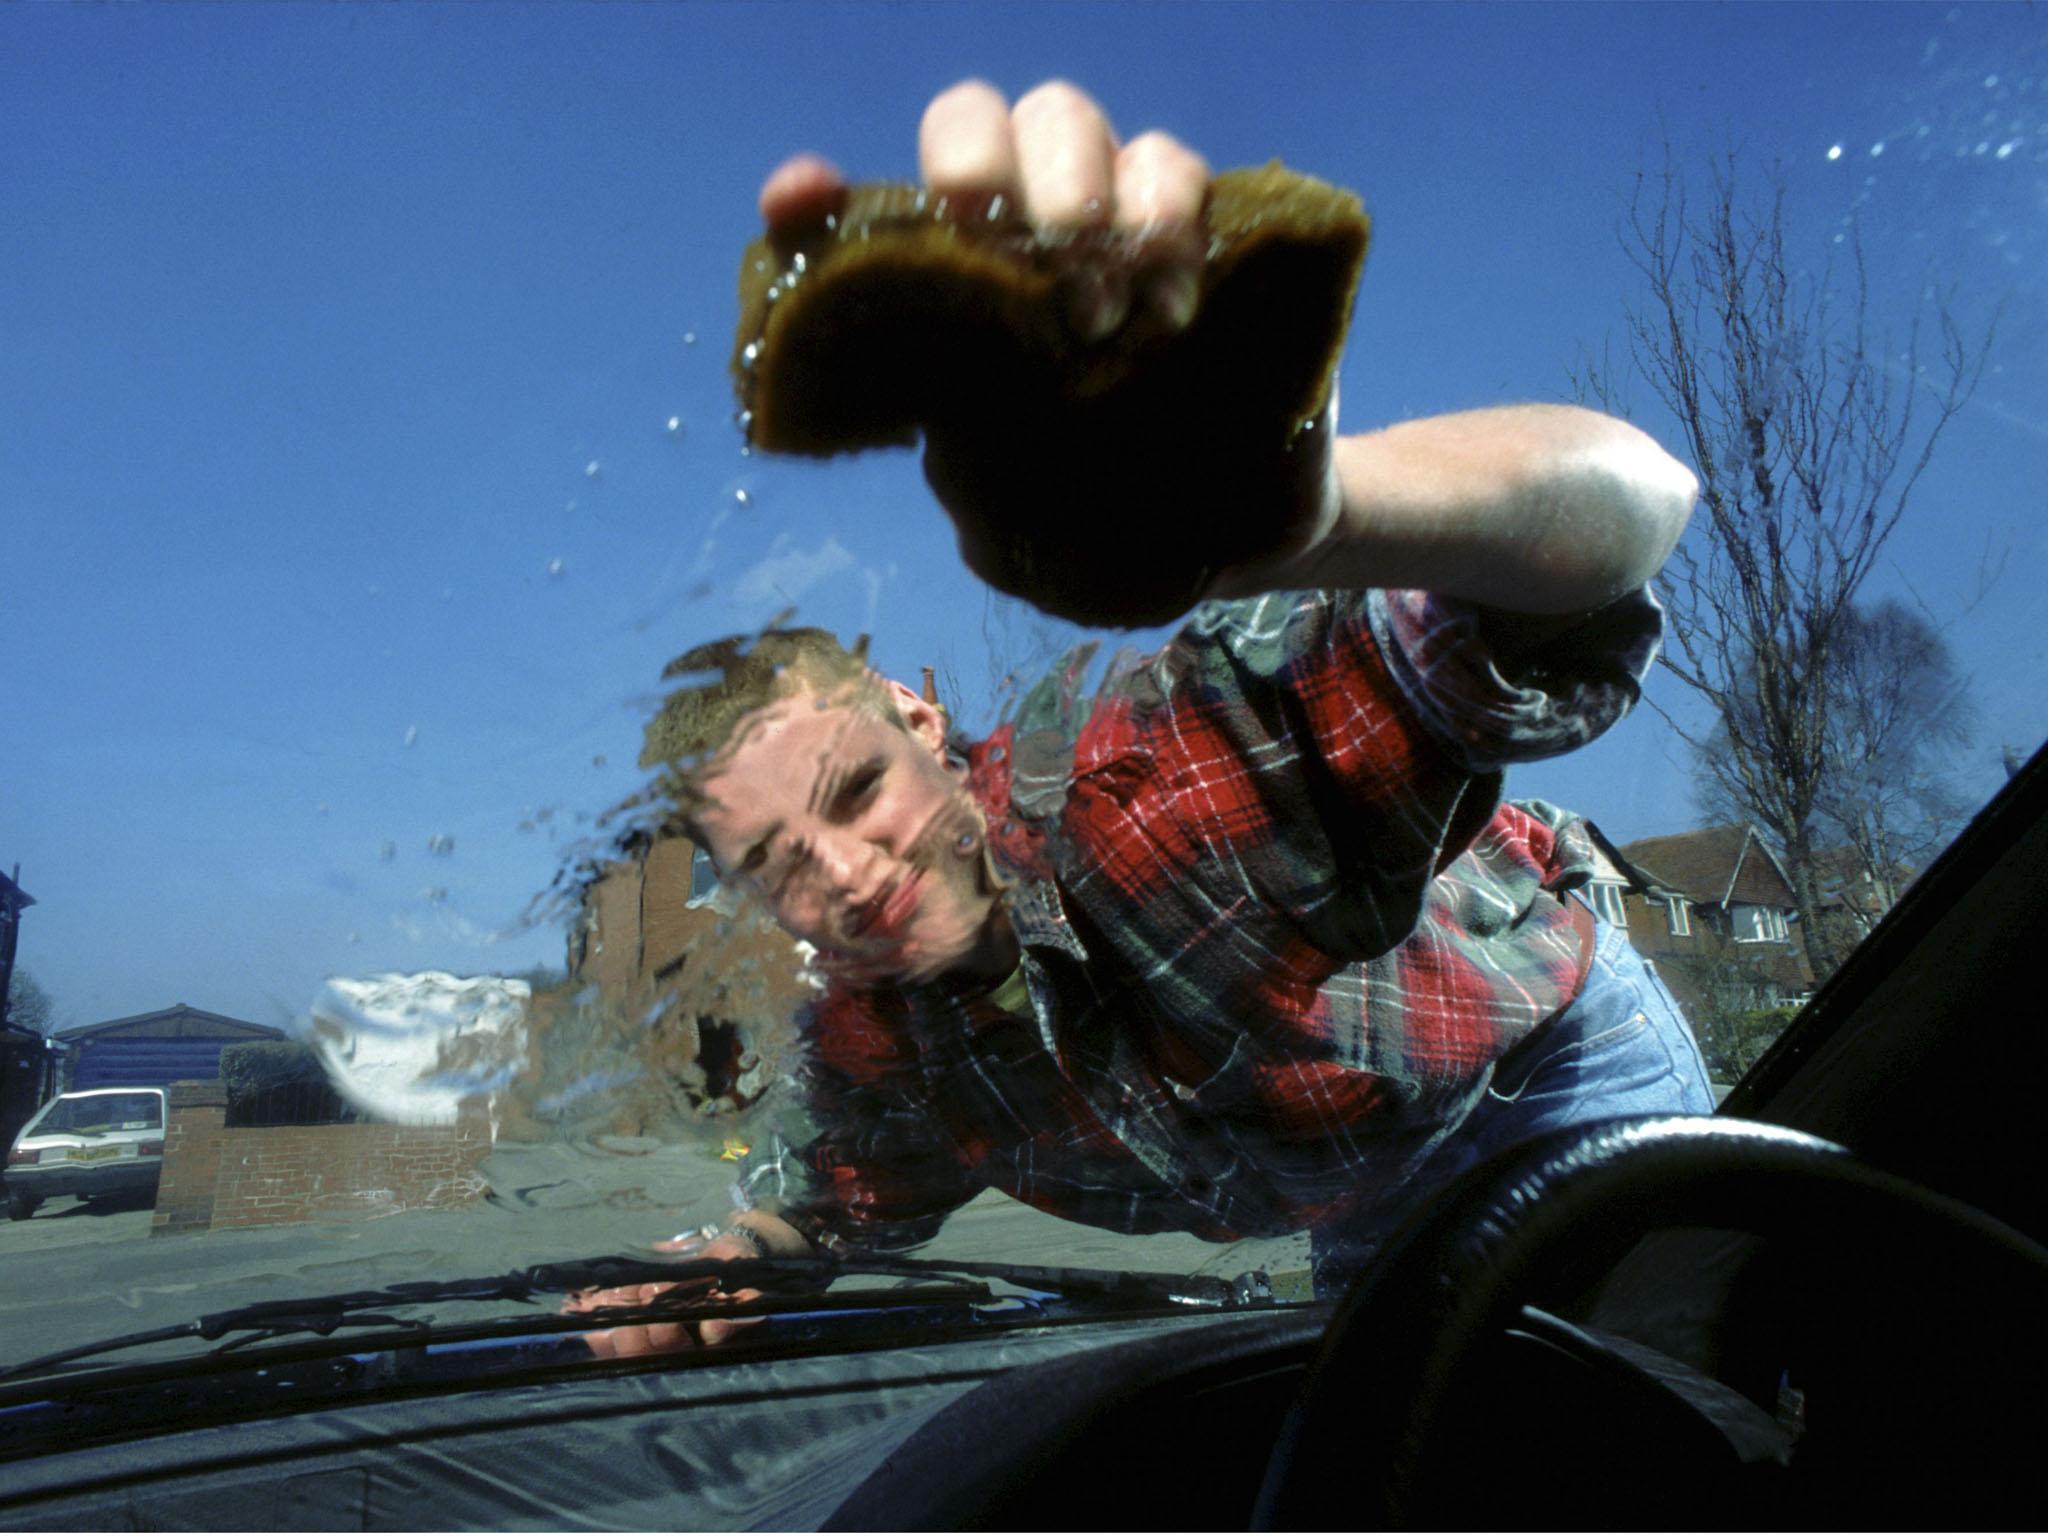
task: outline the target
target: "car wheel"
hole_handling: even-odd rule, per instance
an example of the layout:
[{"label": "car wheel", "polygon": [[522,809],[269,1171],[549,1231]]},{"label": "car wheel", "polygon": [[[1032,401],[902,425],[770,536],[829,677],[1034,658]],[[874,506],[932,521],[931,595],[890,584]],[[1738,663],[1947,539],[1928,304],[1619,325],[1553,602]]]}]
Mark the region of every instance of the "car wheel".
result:
[{"label": "car wheel", "polygon": [[[1488,1426],[1486,1396],[1507,1339],[1533,1299],[1583,1295],[1652,1231],[1692,1227],[1755,1234],[1773,1246],[1804,1288],[1785,1291],[1783,1344],[1825,1364],[1829,1424],[1816,1415],[1792,1459],[1773,1526],[1799,1528],[1803,1515],[1830,1524],[1973,1525],[1966,1503],[2011,1496],[2044,1430],[2039,1385],[2048,1370],[2041,1301],[2048,1293],[2048,1249],[1966,1204],[1870,1167],[1837,1145],[1777,1126],[1716,1118],[1618,1119],[1537,1139],[1468,1172],[1401,1230],[1336,1311],[1317,1362],[1276,1443],[1254,1521],[1254,1529],[1381,1528],[1472,1524],[1469,1510],[1499,1482],[1488,1452],[1528,1425]],[[1517,1526],[1545,1527],[1547,1489],[1512,1488]],[[1632,1529],[1667,1517],[1638,1509]]]},{"label": "car wheel", "polygon": [[28,1220],[41,1202],[37,1197],[20,1194],[11,1194],[8,1198],[8,1215],[11,1220],[19,1221]]}]

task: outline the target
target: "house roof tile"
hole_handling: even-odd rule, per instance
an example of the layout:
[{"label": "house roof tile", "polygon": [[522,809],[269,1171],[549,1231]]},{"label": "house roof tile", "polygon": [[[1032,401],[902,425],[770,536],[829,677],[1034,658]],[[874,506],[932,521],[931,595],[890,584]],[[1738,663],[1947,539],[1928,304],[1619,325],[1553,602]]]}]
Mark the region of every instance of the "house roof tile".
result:
[{"label": "house roof tile", "polygon": [[282,1029],[224,1016],[179,1003],[165,1009],[57,1031],[56,1038],[69,1042],[94,1037],[281,1039],[289,1038]]},{"label": "house roof tile", "polygon": [[1797,906],[1797,897],[1774,856],[1750,828],[1738,823],[1631,842],[1619,851],[1652,884],[1679,891],[1699,905],[1716,905],[1727,902],[1789,907]]}]

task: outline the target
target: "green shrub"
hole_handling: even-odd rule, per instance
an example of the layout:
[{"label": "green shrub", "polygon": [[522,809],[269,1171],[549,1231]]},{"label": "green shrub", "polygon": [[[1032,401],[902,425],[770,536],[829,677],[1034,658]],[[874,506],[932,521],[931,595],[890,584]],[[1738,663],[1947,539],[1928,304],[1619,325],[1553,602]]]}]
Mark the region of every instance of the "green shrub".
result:
[{"label": "green shrub", "polygon": [[294,1041],[256,1041],[227,1046],[221,1052],[219,1071],[227,1099],[226,1124],[240,1126],[337,1123],[355,1117],[333,1089],[317,1055],[305,1044]]},{"label": "green shrub", "polygon": [[1712,1079],[1731,1084],[1739,1080],[1783,1032],[1799,1010],[1791,1005],[1732,1014],[1708,1023],[1700,1035],[1700,1044]]}]

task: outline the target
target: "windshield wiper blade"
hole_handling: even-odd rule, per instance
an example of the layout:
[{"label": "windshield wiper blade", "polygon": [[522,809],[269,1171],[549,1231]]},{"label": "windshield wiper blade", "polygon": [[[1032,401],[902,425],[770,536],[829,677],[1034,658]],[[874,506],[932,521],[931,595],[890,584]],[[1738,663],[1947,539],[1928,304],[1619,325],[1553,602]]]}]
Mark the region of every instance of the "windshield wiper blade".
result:
[{"label": "windshield wiper blade", "polygon": [[[231,1332],[247,1331],[248,1335],[220,1346],[223,1351],[289,1334],[310,1332],[324,1336],[344,1327],[392,1327],[417,1330],[431,1326],[426,1321],[369,1313],[355,1313],[323,1306],[321,1298],[301,1302],[257,1304],[249,1308],[204,1317],[182,1324],[119,1336],[47,1354],[0,1369],[0,1381],[28,1375],[74,1361],[155,1343],[187,1338],[218,1339]],[[236,1320],[243,1310],[253,1315],[246,1320]]]},{"label": "windshield wiper blade", "polygon": [[[214,1353],[297,1333],[329,1334],[339,1328],[388,1326],[423,1333],[432,1329],[431,1319],[393,1317],[377,1309],[456,1301],[532,1301],[539,1296],[654,1282],[720,1281],[737,1289],[752,1285],[820,1292],[834,1279],[859,1275],[943,1282],[968,1277],[997,1280],[1038,1294],[1127,1305],[1221,1308],[1272,1304],[1274,1297],[1263,1271],[1235,1278],[964,1261],[875,1257],[658,1260],[608,1256],[532,1266],[494,1276],[438,1281],[399,1282],[380,1289],[251,1303],[169,1327],[122,1335],[0,1367],[0,1382],[82,1360],[160,1342],[191,1338],[213,1341],[240,1334]],[[765,1315],[788,1309],[773,1299],[750,1301],[672,1293],[652,1303],[582,1314],[571,1327],[600,1328],[638,1317],[672,1316],[681,1309],[699,1317]],[[814,1294],[796,1306],[837,1306]],[[905,1290],[900,1300],[913,1304],[924,1292]],[[956,1286],[948,1299],[971,1299]],[[863,1293],[862,1304],[876,1305],[875,1294]]]},{"label": "windshield wiper blade", "polygon": [[740,1284],[766,1280],[829,1280],[852,1275],[906,1278],[969,1276],[999,1281],[1045,1294],[1139,1303],[1219,1307],[1259,1305],[1275,1300],[1268,1276],[1259,1270],[1234,1277],[1047,1266],[991,1261],[905,1258],[856,1254],[843,1257],[769,1257],[756,1259],[664,1261],[611,1256],[536,1266],[515,1273],[534,1288],[570,1290],[722,1275]]}]

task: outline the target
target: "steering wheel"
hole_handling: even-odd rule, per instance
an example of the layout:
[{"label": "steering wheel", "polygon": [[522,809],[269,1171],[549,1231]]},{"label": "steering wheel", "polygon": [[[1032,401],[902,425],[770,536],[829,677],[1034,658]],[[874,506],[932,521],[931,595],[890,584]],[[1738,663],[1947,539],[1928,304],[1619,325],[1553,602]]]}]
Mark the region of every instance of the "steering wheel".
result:
[{"label": "steering wheel", "polygon": [[[1254,1529],[1313,1529],[1337,1520],[1352,1530],[1439,1523],[1431,1514],[1443,1494],[1476,1472],[1474,1446],[1455,1444],[1446,1424],[1484,1383],[1487,1350],[1535,1295],[1576,1294],[1608,1272],[1646,1233],[1663,1227],[1721,1228],[1800,1243],[1826,1265],[1871,1253],[1872,1241],[1987,1281],[1974,1298],[2024,1296],[2034,1317],[2048,1291],[2048,1250],[1994,1219],[1958,1201],[1867,1166],[1832,1142],[1767,1124],[1701,1116],[1609,1121],[1538,1138],[1468,1172],[1400,1233],[1337,1308],[1315,1367],[1276,1444],[1254,1519]],[[2019,1320],[2011,1347],[2024,1351],[2025,1334],[2040,1324]],[[2039,1350],[2023,1374],[2039,1371]]]}]

